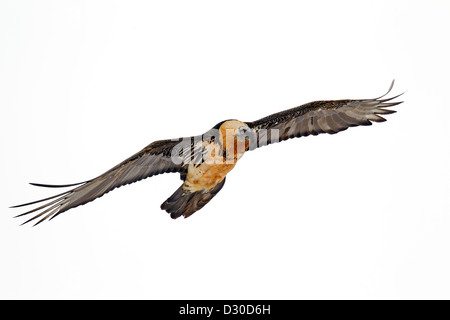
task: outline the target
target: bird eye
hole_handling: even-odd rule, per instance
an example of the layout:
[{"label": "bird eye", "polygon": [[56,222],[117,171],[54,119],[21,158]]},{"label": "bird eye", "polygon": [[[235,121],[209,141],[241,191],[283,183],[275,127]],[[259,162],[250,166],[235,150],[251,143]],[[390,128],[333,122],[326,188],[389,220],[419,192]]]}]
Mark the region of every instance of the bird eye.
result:
[{"label": "bird eye", "polygon": [[247,132],[247,128],[245,127],[240,127],[239,130],[239,134],[241,134],[241,135],[246,133]]}]

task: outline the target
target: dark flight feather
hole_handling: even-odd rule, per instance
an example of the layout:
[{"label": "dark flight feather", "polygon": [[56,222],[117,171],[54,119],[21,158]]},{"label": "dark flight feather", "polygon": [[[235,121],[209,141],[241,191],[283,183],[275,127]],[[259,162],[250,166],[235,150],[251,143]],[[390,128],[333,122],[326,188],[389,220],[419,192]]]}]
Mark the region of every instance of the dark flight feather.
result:
[{"label": "dark flight feather", "polygon": [[36,183],[28,183],[31,185],[40,187],[53,188],[60,188],[76,186],[82,184],[89,182],[90,181],[85,181],[83,182],[71,184],[59,185],[44,184]]}]

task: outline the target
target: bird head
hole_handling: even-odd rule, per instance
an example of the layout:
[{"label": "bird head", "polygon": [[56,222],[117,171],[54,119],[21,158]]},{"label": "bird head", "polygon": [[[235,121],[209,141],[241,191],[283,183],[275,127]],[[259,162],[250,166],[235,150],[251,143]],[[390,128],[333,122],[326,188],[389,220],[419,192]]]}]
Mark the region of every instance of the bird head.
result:
[{"label": "bird head", "polygon": [[220,124],[219,131],[220,141],[227,155],[234,154],[236,158],[240,158],[249,148],[250,142],[255,136],[255,132],[245,123],[241,121],[237,120],[227,120]]}]

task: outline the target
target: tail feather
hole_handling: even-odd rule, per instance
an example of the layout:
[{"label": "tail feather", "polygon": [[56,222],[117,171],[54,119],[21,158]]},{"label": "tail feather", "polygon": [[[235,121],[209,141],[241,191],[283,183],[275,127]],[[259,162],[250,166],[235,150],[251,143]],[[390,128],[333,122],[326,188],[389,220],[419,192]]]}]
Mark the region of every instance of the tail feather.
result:
[{"label": "tail feather", "polygon": [[182,214],[186,218],[190,216],[197,211],[204,207],[222,188],[225,182],[225,177],[221,182],[209,191],[199,191],[193,192],[183,189],[183,185],[178,188],[161,206],[161,210],[162,209],[170,213],[171,218],[175,219],[180,217]]}]

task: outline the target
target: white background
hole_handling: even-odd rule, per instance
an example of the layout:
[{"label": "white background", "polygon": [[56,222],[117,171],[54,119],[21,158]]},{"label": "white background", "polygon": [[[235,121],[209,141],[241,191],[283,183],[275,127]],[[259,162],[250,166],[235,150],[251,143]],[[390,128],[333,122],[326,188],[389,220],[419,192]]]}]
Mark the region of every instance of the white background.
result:
[{"label": "white background", "polygon": [[[450,163],[448,118],[450,2],[446,1],[239,1],[4,1],[0,1],[0,57],[1,155],[0,188],[0,298],[46,298],[247,299],[389,299],[450,298],[450,219],[449,215]],[[117,190],[89,204],[72,210],[36,227],[18,225],[26,220],[11,218],[24,211],[7,207],[49,196],[62,191],[29,186],[28,182],[57,184],[79,182],[97,176],[155,140],[201,134],[221,120],[232,118],[249,121],[314,100],[350,98],[371,98],[384,94],[393,78],[397,80],[392,95],[406,91],[397,112],[384,123],[350,129],[339,134],[295,139],[248,153],[229,175],[224,189],[206,207],[188,219],[173,220],[158,206],[182,184],[177,174],[158,176]]]}]

